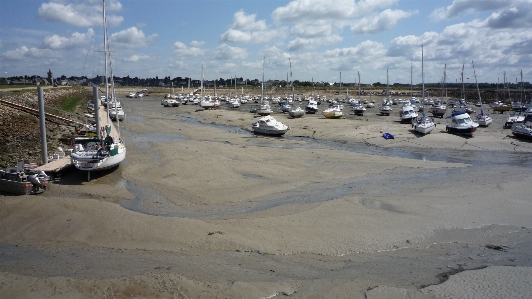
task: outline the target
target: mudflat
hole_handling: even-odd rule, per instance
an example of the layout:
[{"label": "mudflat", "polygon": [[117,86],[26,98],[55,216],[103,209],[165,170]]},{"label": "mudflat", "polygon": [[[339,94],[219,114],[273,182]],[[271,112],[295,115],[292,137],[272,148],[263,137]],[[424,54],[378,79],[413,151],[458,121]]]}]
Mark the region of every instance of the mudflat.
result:
[{"label": "mudflat", "polygon": [[[122,100],[128,118],[119,126],[128,150],[126,160],[115,170],[92,174],[89,183],[85,173],[74,170],[56,179],[47,192],[38,196],[18,196],[0,195],[0,297],[7,298],[156,298],[273,298],[277,297],[318,298],[529,298],[532,294],[529,278],[532,273],[532,220],[531,177],[527,174],[532,164],[532,143],[514,138],[509,131],[502,128],[505,116],[492,114],[495,122],[487,128],[479,128],[471,138],[445,133],[446,118],[438,119],[437,129],[425,136],[415,134],[409,124],[400,124],[397,109],[389,116],[378,116],[378,108],[369,108],[363,116],[346,115],[340,119],[325,119],[321,112],[295,119],[276,111],[272,116],[291,127],[284,137],[255,136],[249,130],[256,118],[249,110],[254,102],[235,109],[202,110],[197,106],[162,107],[160,96]],[[396,139],[383,139],[382,132],[391,132]]]}]

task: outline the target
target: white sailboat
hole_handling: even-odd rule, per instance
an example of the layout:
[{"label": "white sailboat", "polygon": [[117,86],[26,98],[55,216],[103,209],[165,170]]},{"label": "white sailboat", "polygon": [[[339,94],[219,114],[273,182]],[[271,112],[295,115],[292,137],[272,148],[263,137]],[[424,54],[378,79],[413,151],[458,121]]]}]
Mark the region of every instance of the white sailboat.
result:
[{"label": "white sailboat", "polygon": [[[413,119],[412,122],[412,126],[416,132],[423,134],[427,134],[431,132],[436,126],[436,124],[433,118],[428,117],[423,111],[422,115]],[[423,45],[422,48],[422,103],[425,99],[424,78],[424,68],[423,49]]]},{"label": "white sailboat", "polygon": [[492,122],[493,121],[489,114],[485,113],[482,105],[482,101],[480,92],[477,79],[473,61],[472,62],[472,63],[474,71],[475,81],[477,86],[477,90],[479,99],[479,103],[481,108],[481,112],[477,115],[477,121],[479,125],[480,126],[484,127],[488,127]]},{"label": "white sailboat", "polygon": [[444,92],[445,88],[446,76],[446,65],[445,63],[444,69],[444,73],[442,85],[442,96],[441,94],[442,99],[438,100],[435,100],[429,110],[435,117],[439,117],[443,118],[447,110],[447,106],[443,103]]},{"label": "white sailboat", "polygon": [[[75,139],[74,150],[71,155],[72,162],[78,170],[88,171],[90,177],[90,171],[98,171],[112,168],[118,165],[125,159],[127,149],[120,138],[119,129],[115,132],[112,132],[112,128],[109,113],[110,105],[107,105],[107,124],[98,131],[98,136],[93,138]],[[109,99],[108,66],[110,53],[107,35],[107,27],[105,9],[105,0],[102,0],[103,6],[104,42],[105,67],[106,98]],[[114,82],[111,74],[111,98],[114,94]],[[116,126],[120,127],[118,121]],[[99,110],[99,107],[94,108]],[[103,137],[104,133],[107,136]]]},{"label": "white sailboat", "polygon": [[358,99],[357,101],[353,103],[353,111],[355,115],[363,116],[363,114],[366,110],[361,100],[360,99],[361,94],[360,87],[360,72],[358,72]]},{"label": "white sailboat", "polygon": [[387,83],[386,96],[383,100],[381,106],[379,107],[379,111],[381,115],[384,115],[389,116],[392,111],[391,104],[392,106],[392,101],[391,101],[389,92],[388,73],[388,69],[387,71]]},{"label": "white sailboat", "polygon": [[265,101],[264,98],[264,70],[265,58],[264,56],[263,65],[263,71],[262,82],[261,101],[260,106],[256,111],[256,113],[262,116],[266,116],[271,114],[273,111],[270,106],[268,101]]},{"label": "white sailboat", "polygon": [[[291,118],[299,118],[304,116],[305,112],[300,106],[294,107],[293,106],[289,108],[288,112]],[[290,84],[292,88],[292,97],[294,100],[294,88],[292,78],[292,76],[291,61],[289,57],[290,73]]]},{"label": "white sailboat", "polygon": [[209,96],[205,96],[204,93],[204,67],[202,62],[202,70],[201,89],[201,95],[199,103],[200,107],[207,110],[207,109],[214,108],[215,108],[215,104],[211,97]]}]

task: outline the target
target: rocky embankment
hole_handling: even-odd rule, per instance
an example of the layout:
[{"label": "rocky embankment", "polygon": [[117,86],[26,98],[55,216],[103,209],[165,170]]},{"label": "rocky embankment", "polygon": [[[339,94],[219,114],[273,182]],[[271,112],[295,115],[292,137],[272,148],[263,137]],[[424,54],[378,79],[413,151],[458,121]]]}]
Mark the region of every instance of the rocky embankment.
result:
[{"label": "rocky embankment", "polygon": [[[0,103],[0,168],[15,166],[16,162],[22,159],[27,163],[38,163],[42,162],[41,140],[38,116],[12,108],[4,104]],[[64,102],[75,97],[81,97],[76,112],[84,114],[85,105],[91,97],[90,93],[84,89],[80,88],[62,88],[60,89],[47,89],[44,91],[45,95],[45,105],[48,107],[54,107],[60,109]],[[70,146],[68,137],[75,131],[75,126],[64,123],[60,123],[46,120],[46,131],[48,146],[48,155],[51,155],[59,147],[67,148]],[[0,92],[0,98],[12,102],[32,108],[37,108],[37,89],[30,91]],[[49,111],[51,114],[55,111]]]}]

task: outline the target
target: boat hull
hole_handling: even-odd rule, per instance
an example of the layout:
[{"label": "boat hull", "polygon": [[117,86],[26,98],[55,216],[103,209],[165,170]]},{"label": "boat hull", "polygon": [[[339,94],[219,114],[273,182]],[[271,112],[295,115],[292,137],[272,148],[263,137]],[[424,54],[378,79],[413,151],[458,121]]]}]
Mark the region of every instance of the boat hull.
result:
[{"label": "boat hull", "polygon": [[472,134],[476,131],[476,127],[460,128],[453,127],[448,125],[446,128],[446,130],[448,133],[461,135],[474,135]]},{"label": "boat hull", "polygon": [[298,118],[302,117],[305,113],[305,112],[306,111],[302,110],[293,111],[292,110],[287,113],[293,118]]},{"label": "boat hull", "polygon": [[122,147],[117,154],[110,156],[100,157],[96,151],[92,151],[80,153],[71,153],[72,164],[78,169],[84,171],[100,171],[109,169],[114,167],[118,165],[125,159],[126,153],[126,148]]}]

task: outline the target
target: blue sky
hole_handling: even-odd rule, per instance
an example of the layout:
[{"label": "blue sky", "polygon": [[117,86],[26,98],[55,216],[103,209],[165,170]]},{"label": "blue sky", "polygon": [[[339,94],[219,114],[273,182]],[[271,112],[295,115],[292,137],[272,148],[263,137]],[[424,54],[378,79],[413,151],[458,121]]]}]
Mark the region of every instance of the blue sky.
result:
[{"label": "blue sky", "polygon": [[[410,62],[413,61],[413,83],[421,83],[421,45],[424,45],[425,82],[440,82],[447,64],[447,82],[459,82],[463,63],[465,81],[474,82],[471,60],[475,60],[478,82],[502,82],[505,71],[508,81],[515,82],[523,70],[523,81],[532,81],[532,0],[364,0],[300,0],[290,1],[268,0],[151,0],[106,0],[107,15],[114,74],[118,76],[142,77],[188,76],[199,79],[203,62],[206,79],[237,77],[261,80],[264,56],[266,79],[286,79],[291,59],[293,80],[339,82],[342,72],[342,82],[355,82],[359,71],[362,83],[386,82],[386,70],[389,69],[389,83],[410,83]],[[102,62],[103,58],[102,4],[101,0],[5,0],[0,2],[0,77],[16,75],[45,75],[50,68],[56,76],[94,76],[103,73]]]}]

